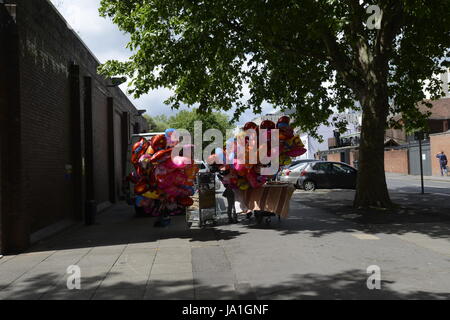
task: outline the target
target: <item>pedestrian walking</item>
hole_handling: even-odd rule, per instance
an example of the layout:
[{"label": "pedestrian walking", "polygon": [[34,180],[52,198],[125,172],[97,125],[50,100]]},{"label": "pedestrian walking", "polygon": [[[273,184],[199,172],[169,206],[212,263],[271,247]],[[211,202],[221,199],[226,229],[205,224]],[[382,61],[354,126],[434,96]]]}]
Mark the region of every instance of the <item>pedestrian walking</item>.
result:
[{"label": "pedestrian walking", "polygon": [[436,159],[437,157],[439,159],[441,174],[442,176],[446,175],[447,177],[448,173],[448,168],[447,170],[448,161],[446,156],[443,150],[441,153],[436,155]]}]

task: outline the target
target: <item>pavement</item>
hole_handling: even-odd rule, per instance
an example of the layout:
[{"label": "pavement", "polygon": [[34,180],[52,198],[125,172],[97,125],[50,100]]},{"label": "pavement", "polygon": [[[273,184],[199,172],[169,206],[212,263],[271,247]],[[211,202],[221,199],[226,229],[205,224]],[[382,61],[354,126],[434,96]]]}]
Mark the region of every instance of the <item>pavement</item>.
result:
[{"label": "pavement", "polygon": [[[421,193],[421,180],[420,176],[407,175],[393,174],[388,173],[386,176],[389,189],[396,192],[405,193]],[[433,194],[445,196],[450,197],[450,180],[450,176],[436,177],[438,176],[424,176],[424,192],[428,194]],[[449,197],[446,201],[450,201]]]},{"label": "pavement", "polygon": [[[0,261],[0,299],[143,299],[148,300],[171,299],[439,299],[450,299],[450,225],[448,221],[434,220],[427,222],[383,224],[366,224],[335,214],[334,208],[328,206],[330,202],[319,200],[352,194],[348,191],[321,190],[314,193],[296,192],[292,198],[289,218],[278,222],[275,218],[270,225],[259,225],[245,219],[234,225],[222,223],[215,227],[200,229],[187,229],[184,216],[173,218],[172,224],[165,228],[153,228],[154,218],[135,218],[132,208],[124,204],[117,205],[99,216],[96,225],[76,227],[37,245],[25,254],[3,257]],[[366,283],[369,276],[367,268],[374,265],[381,269],[381,290],[369,290]],[[67,282],[72,283],[67,267],[77,265],[81,273],[81,289],[68,290]],[[321,204],[313,207],[312,202]]]},{"label": "pavement", "polygon": [[[390,173],[386,172],[386,175],[387,179],[393,178],[397,178],[405,180],[419,181],[420,183],[421,177],[422,176],[418,175],[409,175],[394,173]],[[445,182],[450,183],[450,175],[446,175],[448,176],[423,176],[425,182],[426,181],[432,181]]]}]

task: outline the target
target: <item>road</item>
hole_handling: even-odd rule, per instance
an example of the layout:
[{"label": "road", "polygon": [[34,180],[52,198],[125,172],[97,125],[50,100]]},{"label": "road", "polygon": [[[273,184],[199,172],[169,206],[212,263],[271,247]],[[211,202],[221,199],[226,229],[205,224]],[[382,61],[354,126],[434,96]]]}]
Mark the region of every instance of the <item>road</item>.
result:
[{"label": "road", "polygon": [[[409,176],[391,175],[387,175],[387,180],[388,188],[393,191],[399,192],[410,193],[421,193],[421,183],[420,176]],[[425,193],[431,193],[440,195],[450,197],[450,177],[448,181],[431,180],[431,177],[427,177],[424,181]]]}]

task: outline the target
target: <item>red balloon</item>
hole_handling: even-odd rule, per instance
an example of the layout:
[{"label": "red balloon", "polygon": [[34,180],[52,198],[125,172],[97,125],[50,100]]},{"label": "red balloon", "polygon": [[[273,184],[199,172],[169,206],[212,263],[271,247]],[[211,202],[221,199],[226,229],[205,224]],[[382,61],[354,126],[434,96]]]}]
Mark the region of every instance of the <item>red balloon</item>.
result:
[{"label": "red balloon", "polygon": [[244,126],[244,131],[252,129],[255,130],[259,129],[258,128],[257,124],[253,122],[247,122]]},{"label": "red balloon", "polygon": [[178,203],[183,206],[188,207],[192,206],[194,203],[193,199],[189,197],[186,197],[178,199]]},{"label": "red balloon", "polygon": [[279,118],[278,123],[285,123],[290,124],[290,120],[291,121],[289,117],[287,116],[283,116]]},{"label": "red balloon", "polygon": [[136,153],[145,152],[149,145],[149,143],[145,138],[141,138],[139,141],[134,144],[132,149],[133,153]]},{"label": "red balloon", "polygon": [[167,146],[167,139],[165,135],[164,134],[162,135],[158,135],[153,137],[151,140],[150,144],[154,150],[158,150],[165,149]]},{"label": "red balloon", "polygon": [[138,159],[145,153],[147,149],[150,145],[148,141],[144,138],[141,138],[141,140],[134,144],[132,150],[132,154],[131,161],[134,165],[135,164],[140,160]]},{"label": "red balloon", "polygon": [[136,169],[137,175],[142,177],[143,176],[145,175],[145,171],[142,167],[138,166]]},{"label": "red balloon", "polygon": [[151,158],[150,160],[153,164],[153,162],[157,162],[160,163],[165,161],[170,158],[173,148],[169,148],[169,149],[163,150],[156,152]]},{"label": "red balloon", "polygon": [[261,122],[260,127],[261,129],[265,129],[269,130],[277,128],[276,127],[276,126],[274,122],[269,120],[265,120]]},{"label": "red balloon", "polygon": [[135,185],[134,190],[135,194],[136,194],[140,195],[145,193],[150,190],[149,185],[144,181],[140,181],[142,182],[139,182]]}]

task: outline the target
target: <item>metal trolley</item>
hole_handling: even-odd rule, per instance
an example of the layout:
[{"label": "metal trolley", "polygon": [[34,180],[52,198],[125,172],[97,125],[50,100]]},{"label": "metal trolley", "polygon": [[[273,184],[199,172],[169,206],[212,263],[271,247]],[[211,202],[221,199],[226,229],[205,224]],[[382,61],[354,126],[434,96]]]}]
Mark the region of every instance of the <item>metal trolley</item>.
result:
[{"label": "metal trolley", "polygon": [[207,172],[202,172],[198,174],[196,181],[197,193],[198,200],[197,207],[193,210],[187,211],[186,220],[189,228],[194,225],[200,227],[204,227],[208,225],[216,225],[221,217],[222,208],[220,199],[216,199],[217,178],[215,173]]}]

